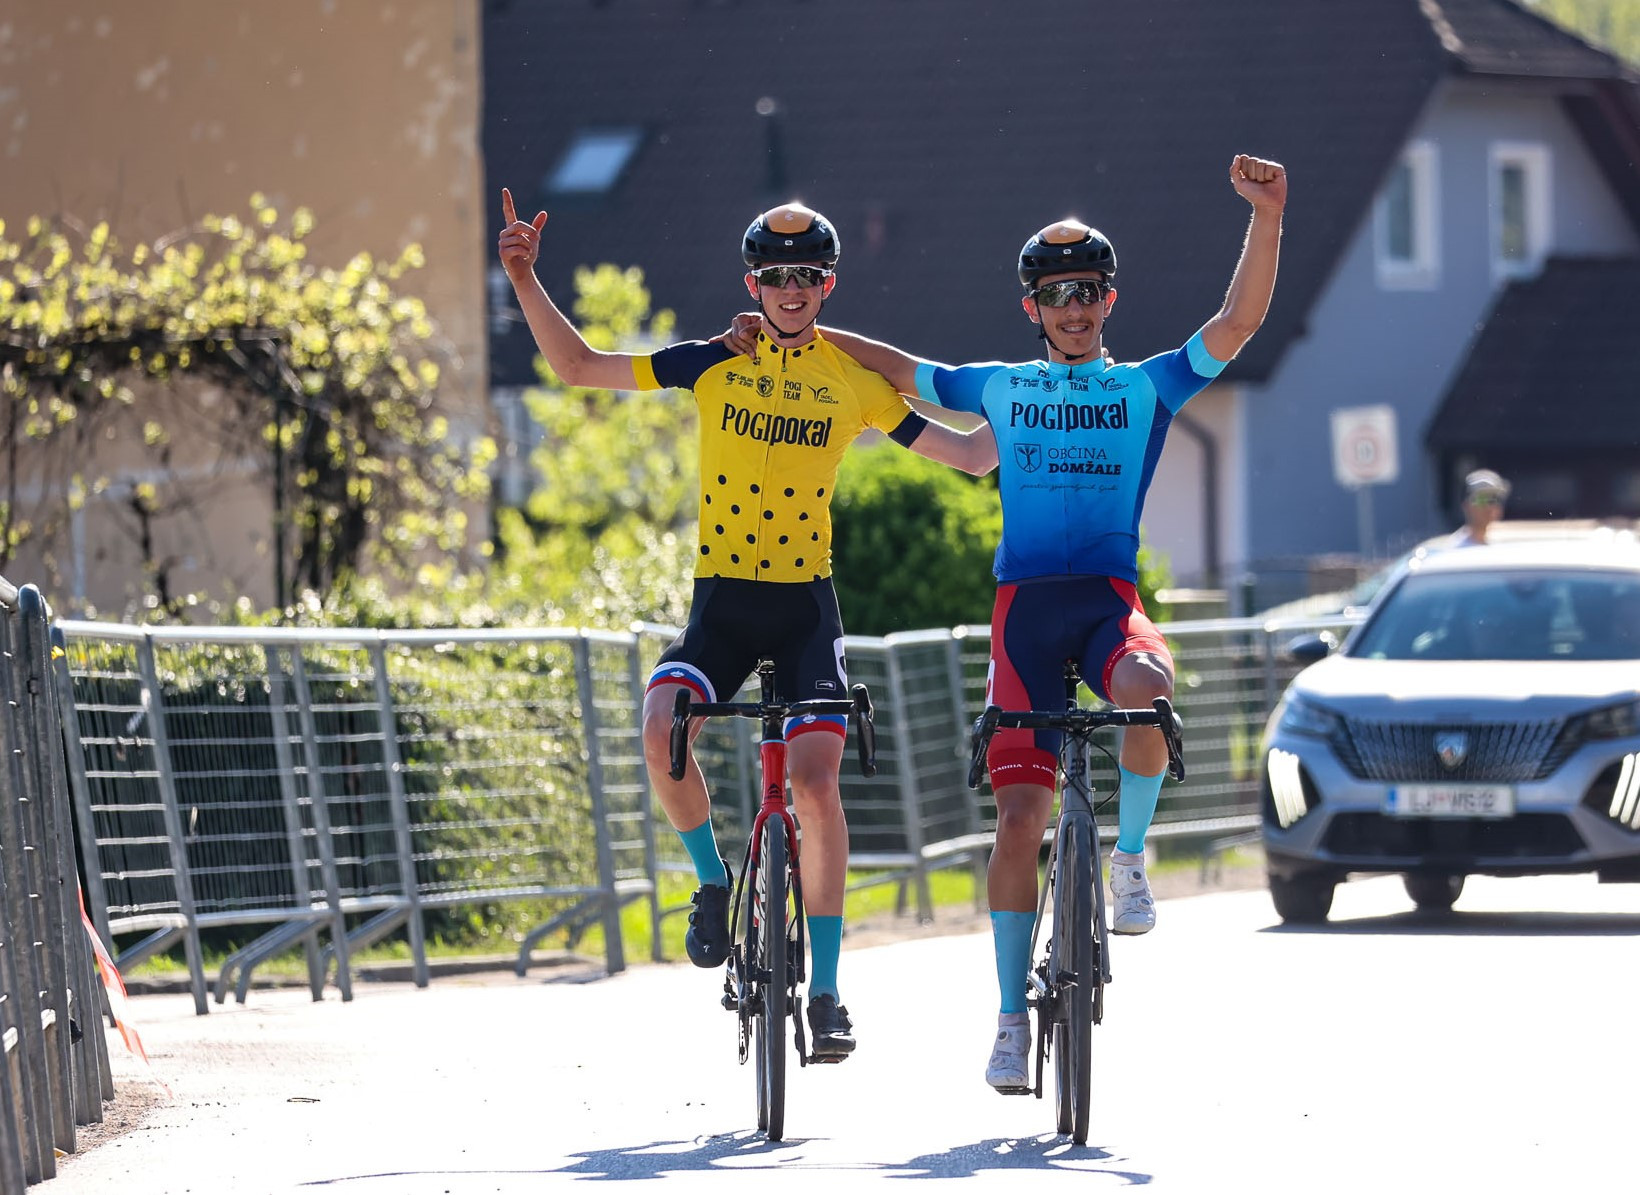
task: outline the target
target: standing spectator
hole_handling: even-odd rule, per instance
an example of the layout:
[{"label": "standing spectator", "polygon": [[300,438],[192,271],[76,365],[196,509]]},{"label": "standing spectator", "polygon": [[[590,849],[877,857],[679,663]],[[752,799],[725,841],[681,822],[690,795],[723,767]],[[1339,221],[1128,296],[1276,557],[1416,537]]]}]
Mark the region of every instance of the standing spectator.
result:
[{"label": "standing spectator", "polygon": [[1501,516],[1511,488],[1508,482],[1497,473],[1488,469],[1477,469],[1466,475],[1463,503],[1464,526],[1455,531],[1447,543],[1450,548],[1484,545],[1488,542],[1488,530]]}]

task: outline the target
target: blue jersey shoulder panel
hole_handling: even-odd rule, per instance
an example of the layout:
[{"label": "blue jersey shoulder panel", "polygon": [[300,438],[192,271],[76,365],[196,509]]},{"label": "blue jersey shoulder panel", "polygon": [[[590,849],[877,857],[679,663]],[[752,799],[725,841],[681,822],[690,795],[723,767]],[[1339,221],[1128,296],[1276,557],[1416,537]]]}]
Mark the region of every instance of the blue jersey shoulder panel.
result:
[{"label": "blue jersey shoulder panel", "polygon": [[987,383],[999,371],[1005,371],[1016,367],[998,362],[971,364],[955,367],[924,363],[917,368],[915,382],[919,397],[948,409],[981,414],[981,401]]}]

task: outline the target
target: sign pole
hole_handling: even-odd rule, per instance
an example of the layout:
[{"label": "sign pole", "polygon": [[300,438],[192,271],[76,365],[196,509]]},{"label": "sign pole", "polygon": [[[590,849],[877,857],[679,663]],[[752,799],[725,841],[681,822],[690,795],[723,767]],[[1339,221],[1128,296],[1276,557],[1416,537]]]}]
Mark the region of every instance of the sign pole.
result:
[{"label": "sign pole", "polygon": [[1355,496],[1360,552],[1364,560],[1373,558],[1375,536],[1371,490],[1374,486],[1394,483],[1399,475],[1395,410],[1391,406],[1382,405],[1334,410],[1330,415],[1333,444],[1334,476],[1339,485],[1354,492]]},{"label": "sign pole", "polygon": [[1374,535],[1371,485],[1356,486],[1356,496],[1358,531],[1361,555],[1368,560],[1373,557],[1373,547]]}]

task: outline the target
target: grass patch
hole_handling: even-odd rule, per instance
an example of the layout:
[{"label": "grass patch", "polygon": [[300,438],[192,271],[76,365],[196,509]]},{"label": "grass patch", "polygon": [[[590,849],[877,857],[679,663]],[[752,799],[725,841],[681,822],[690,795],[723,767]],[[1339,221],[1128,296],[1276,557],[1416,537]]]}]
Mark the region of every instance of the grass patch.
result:
[{"label": "grass patch", "polygon": [[[916,893],[909,882],[902,893],[900,881],[880,882],[880,872],[850,871],[844,921],[851,923],[898,913],[916,914]],[[691,874],[667,871],[658,877],[663,957],[672,962],[682,958],[689,898],[697,883]],[[619,916],[627,965],[641,965],[652,958],[652,925],[648,898],[638,898],[625,903]],[[964,866],[929,872],[930,892],[935,909],[973,910],[976,900],[974,869]],[[513,957],[522,938],[518,935],[477,944],[428,939],[427,953],[430,960]],[[556,933],[538,943],[537,953],[568,952],[601,961],[604,955],[604,930],[597,922],[573,938],[567,931]],[[180,947],[172,953],[123,970],[128,979],[174,980],[187,974]],[[409,941],[401,934],[352,954],[354,966],[411,961]],[[257,966],[256,976],[282,980],[307,979],[304,951],[298,946]],[[1202,866],[1200,852],[1180,846],[1153,853],[1150,869],[1153,876],[1194,871]],[[1261,866],[1263,853],[1257,846],[1239,846],[1224,853],[1220,865],[1226,869]],[[230,952],[225,950],[206,950],[206,975],[212,984]]]}]

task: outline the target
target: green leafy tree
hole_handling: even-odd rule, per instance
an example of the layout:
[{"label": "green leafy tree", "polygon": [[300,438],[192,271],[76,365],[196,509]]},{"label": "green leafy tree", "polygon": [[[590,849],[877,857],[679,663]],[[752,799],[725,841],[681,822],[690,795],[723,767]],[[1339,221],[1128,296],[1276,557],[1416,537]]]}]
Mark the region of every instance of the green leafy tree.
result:
[{"label": "green leafy tree", "polygon": [[[631,395],[566,385],[538,360],[543,386],[526,394],[525,403],[545,434],[530,459],[542,479],[522,511],[501,510],[497,520],[503,565],[492,582],[492,601],[505,607],[536,610],[548,621],[621,628],[641,620],[678,623],[686,619],[692,583],[698,477],[698,426],[696,406],[688,393],[660,392]],[[668,342],[675,322],[671,311],[653,312],[641,270],[604,265],[576,271],[574,313],[585,340],[600,350],[642,351]]]},{"label": "green leafy tree", "polygon": [[[399,288],[404,275],[424,263],[419,246],[411,245],[393,262],[379,262],[362,252],[337,270],[310,264],[305,243],[314,221],[304,208],[285,220],[260,196],[251,197],[249,219],[220,216],[125,252],[106,223],[90,229],[34,217],[15,239],[0,222],[0,394],[6,401],[5,477],[0,498],[0,568],[26,538],[59,534],[73,504],[110,486],[111,478],[85,472],[100,438],[136,423],[155,473],[171,470],[174,434],[184,424],[226,462],[248,452],[264,461],[278,512],[279,572],[289,577],[285,589],[327,590],[340,577],[372,567],[407,570],[429,551],[451,551],[467,542],[467,507],[486,497],[492,442],[453,445],[437,400],[440,366],[430,344],[435,331],[422,302]],[[133,488],[129,508],[144,535],[167,514],[168,489],[144,483]],[[30,510],[20,498],[25,454],[44,495]],[[228,399],[203,400],[205,388],[166,385],[183,377],[212,382]],[[163,561],[149,559],[150,579],[167,602]]]},{"label": "green leafy tree", "polygon": [[853,448],[843,460],[832,509],[834,581],[845,626],[851,634],[880,635],[895,631],[988,622],[995,585],[991,572],[992,557],[1002,526],[1000,503],[995,486],[909,452],[889,441]]}]

